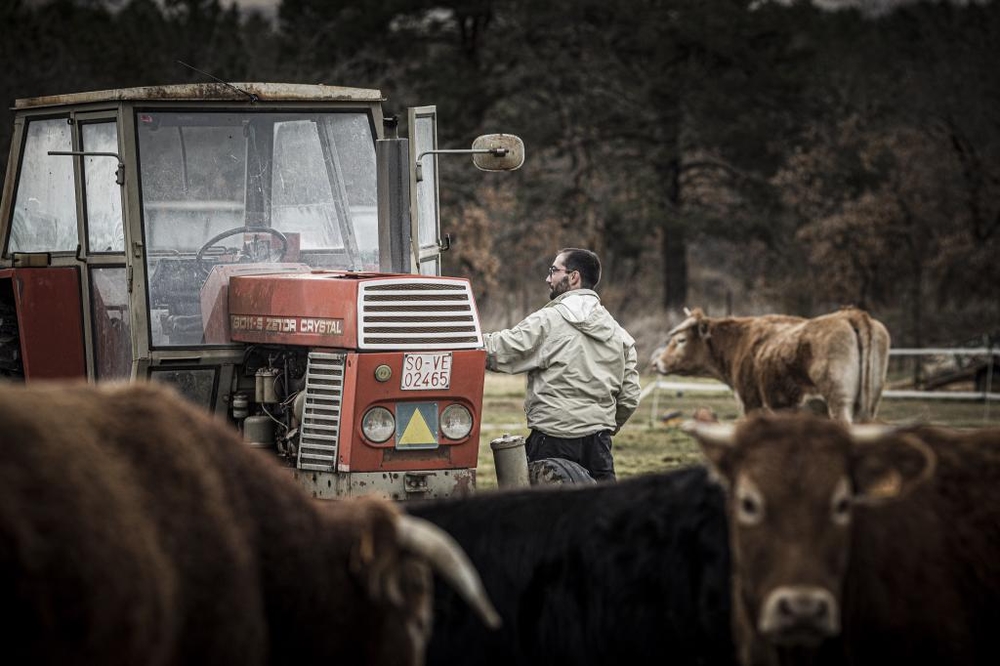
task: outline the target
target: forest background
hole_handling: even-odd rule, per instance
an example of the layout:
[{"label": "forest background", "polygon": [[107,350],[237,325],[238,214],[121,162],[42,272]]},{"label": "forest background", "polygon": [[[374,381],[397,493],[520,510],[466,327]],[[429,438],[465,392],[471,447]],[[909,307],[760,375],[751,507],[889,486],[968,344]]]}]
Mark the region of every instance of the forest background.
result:
[{"label": "forest background", "polygon": [[281,0],[273,12],[247,12],[217,0],[4,0],[0,8],[0,156],[9,154],[11,107],[15,98],[119,87],[207,81],[178,60],[225,80],[319,83],[380,88],[388,98],[387,111],[405,119],[406,106],[437,104],[441,148],[467,147],[478,134],[499,130],[525,138],[527,160],[518,173],[483,174],[461,159],[441,160],[442,231],[452,237],[443,272],[471,278],[487,330],[511,325],[547,300],[546,267],[561,246],[593,247],[602,257],[605,271],[600,291],[607,307],[636,335],[644,358],[689,305],[716,315],[776,312],[812,316],[849,304],[865,307],[889,326],[895,347],[945,346],[996,335],[1000,330],[1000,4],[993,2],[870,2],[837,11],[805,1],[725,0]]}]

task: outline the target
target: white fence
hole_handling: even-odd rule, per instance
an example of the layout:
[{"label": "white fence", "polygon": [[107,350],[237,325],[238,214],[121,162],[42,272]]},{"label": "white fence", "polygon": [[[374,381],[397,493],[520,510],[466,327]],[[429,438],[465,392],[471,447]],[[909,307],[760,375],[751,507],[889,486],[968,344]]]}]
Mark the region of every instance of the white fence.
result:
[{"label": "white fence", "polygon": [[[1000,347],[982,347],[978,348],[903,348],[890,350],[890,357],[959,356],[987,356],[991,360],[986,365],[986,378],[984,390],[980,391],[902,390],[887,389],[882,392],[883,399],[952,400],[959,401],[982,401],[985,406],[985,416],[988,416],[991,402],[1000,402],[1000,393],[993,390],[1000,382],[1000,376],[994,377],[994,365],[1000,354]],[[730,387],[722,383],[713,381],[703,382],[686,382],[658,379],[644,387],[640,395],[640,402],[652,394],[653,402],[650,419],[651,424],[655,423],[658,407],[660,391],[669,391],[679,396],[687,393],[732,394]]]}]

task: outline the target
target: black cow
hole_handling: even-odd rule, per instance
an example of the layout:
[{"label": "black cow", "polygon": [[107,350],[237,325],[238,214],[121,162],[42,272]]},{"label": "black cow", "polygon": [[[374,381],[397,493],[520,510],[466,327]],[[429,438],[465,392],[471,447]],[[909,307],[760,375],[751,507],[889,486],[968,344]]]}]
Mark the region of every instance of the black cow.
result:
[{"label": "black cow", "polygon": [[735,664],[729,629],[729,562],[722,493],[700,466],[672,472],[633,478],[615,484],[554,488],[538,487],[520,491],[484,494],[471,498],[406,505],[407,510],[444,528],[459,541],[481,573],[488,592],[503,619],[503,628],[489,633],[455,596],[444,589],[435,595],[434,627],[427,663],[451,666],[458,663],[511,666],[574,664]]}]

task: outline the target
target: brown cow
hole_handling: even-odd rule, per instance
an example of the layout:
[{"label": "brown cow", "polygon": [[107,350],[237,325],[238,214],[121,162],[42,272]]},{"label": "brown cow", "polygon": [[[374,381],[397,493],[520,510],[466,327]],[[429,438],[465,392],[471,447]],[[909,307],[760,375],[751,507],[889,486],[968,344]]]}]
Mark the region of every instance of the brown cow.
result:
[{"label": "brown cow", "polygon": [[969,663],[1000,663],[1000,642],[995,635],[1000,622],[1000,508],[1000,429],[959,432],[930,427],[899,429],[854,426],[850,432],[837,422],[804,415],[758,415],[733,428],[732,424],[691,424],[726,493],[733,575],[733,628],[743,664],[808,663],[812,664]]},{"label": "brown cow", "polygon": [[688,318],[668,333],[668,346],[654,351],[653,362],[659,373],[715,377],[733,389],[745,412],[798,408],[814,396],[822,397],[830,416],[845,422],[872,420],[877,412],[888,366],[889,334],[883,325],[863,311],[853,308],[846,309],[812,319],[779,315],[716,318],[705,316],[701,310],[687,311]]},{"label": "brown cow", "polygon": [[232,429],[155,383],[98,387],[61,384],[0,388],[0,613],[5,618],[3,654],[7,663],[120,665],[245,664],[421,664],[430,628],[431,609],[429,565],[476,600],[476,609],[491,623],[497,619],[470,564],[444,533],[424,522],[404,516],[390,503],[379,499],[316,503],[268,457],[246,446]]}]

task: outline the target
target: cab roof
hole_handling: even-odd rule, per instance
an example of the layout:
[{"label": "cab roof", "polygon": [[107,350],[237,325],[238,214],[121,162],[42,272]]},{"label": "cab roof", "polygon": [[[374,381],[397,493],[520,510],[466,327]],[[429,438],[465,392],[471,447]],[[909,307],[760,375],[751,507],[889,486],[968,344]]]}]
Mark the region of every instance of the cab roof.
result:
[{"label": "cab roof", "polygon": [[226,84],[212,82],[208,83],[182,84],[126,88],[16,99],[14,109],[24,109],[106,102],[136,101],[140,102],[161,101],[247,101],[251,95],[262,101],[286,101],[361,102],[370,103],[386,101],[380,90],[311,84],[265,83],[236,83]]}]

